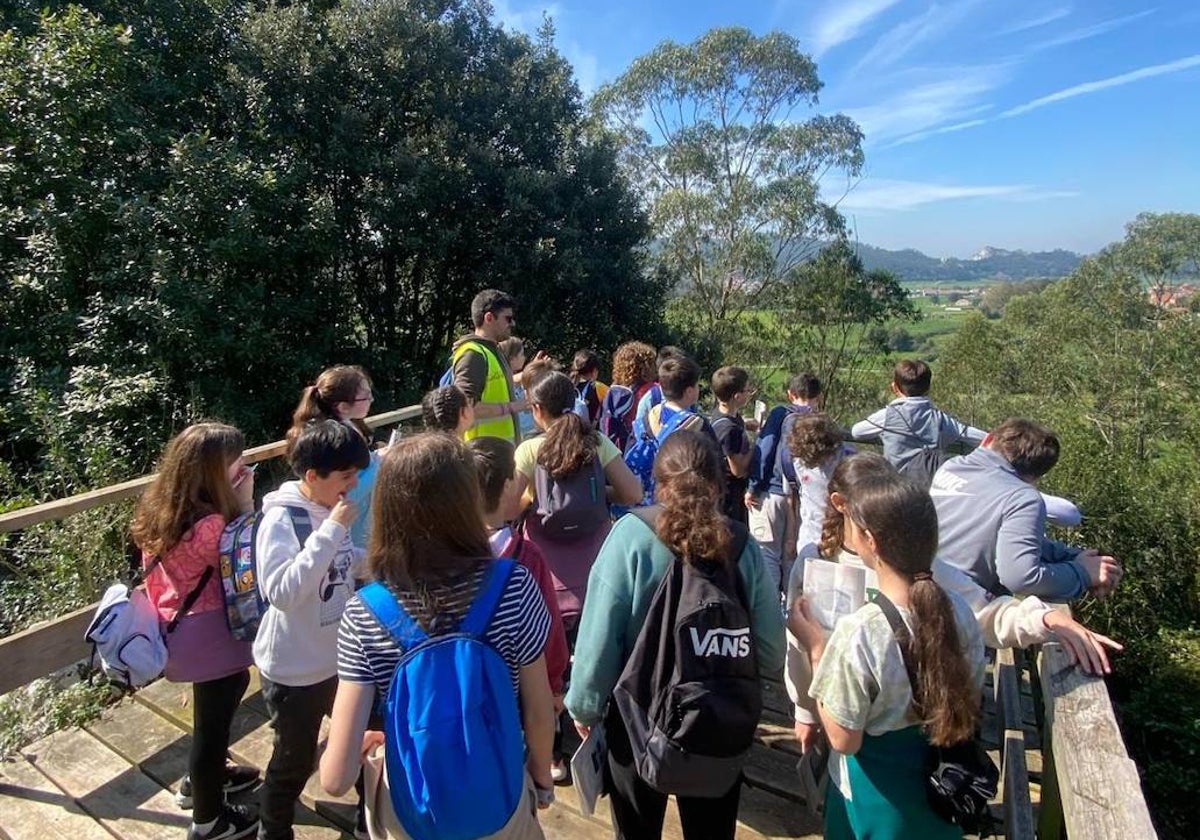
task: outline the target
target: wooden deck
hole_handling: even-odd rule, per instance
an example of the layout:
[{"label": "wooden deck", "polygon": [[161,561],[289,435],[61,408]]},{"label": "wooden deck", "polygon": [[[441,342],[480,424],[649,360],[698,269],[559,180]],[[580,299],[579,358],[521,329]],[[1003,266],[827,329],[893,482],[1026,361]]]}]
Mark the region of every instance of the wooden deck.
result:
[{"label": "wooden deck", "polygon": [[[177,807],[172,796],[185,772],[191,735],[190,687],[160,680],[106,711],[100,719],[81,729],[58,732],[21,750],[19,759],[0,764],[0,836],[9,840],[92,840],[180,840],[191,816]],[[820,824],[803,803],[795,767],[799,752],[792,737],[787,698],[779,684],[769,683],[765,692],[766,708],[749,764],[740,809],[738,838],[820,838]],[[301,840],[336,840],[354,835],[354,793],[336,799],[322,791],[314,775],[305,790],[297,810],[296,836]],[[601,801],[594,817],[583,816],[573,787],[556,787],[557,803],[540,817],[549,840],[605,838],[612,836],[606,799]],[[256,675],[234,721],[231,751],[237,761],[265,767],[271,752],[271,734]],[[669,807],[664,837],[674,840],[682,837],[675,809]],[[236,801],[253,801],[254,792],[246,792]]]}]

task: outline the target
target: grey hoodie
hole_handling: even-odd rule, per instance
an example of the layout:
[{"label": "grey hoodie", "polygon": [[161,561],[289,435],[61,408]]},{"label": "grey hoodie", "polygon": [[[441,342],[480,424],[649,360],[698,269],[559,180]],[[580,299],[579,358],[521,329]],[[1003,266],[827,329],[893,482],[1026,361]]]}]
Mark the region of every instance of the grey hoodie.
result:
[{"label": "grey hoodie", "polygon": [[1046,508],[1038,489],[1021,478],[1001,454],[984,447],[945,462],[934,477],[930,491],[938,516],[939,539],[938,556],[966,573],[992,595],[1034,595],[1048,599],[1071,599],[1081,596],[1091,583],[1086,570],[1075,560],[1081,550],[1045,538]]},{"label": "grey hoodie", "polygon": [[[330,509],[303,496],[299,481],[289,481],[263,498],[263,511],[256,539],[256,555],[259,590],[268,605],[253,646],[254,662],[267,680],[289,686],[308,686],[336,675],[336,640],[339,623],[347,600],[352,595],[363,552],[355,547],[346,528],[329,518]],[[309,513],[313,531],[302,547],[285,506],[301,507]]]},{"label": "grey hoodie", "polygon": [[854,438],[860,440],[881,440],[884,456],[896,469],[902,469],[906,463],[923,450],[935,447],[942,450],[963,439],[978,445],[986,437],[986,432],[966,424],[934,406],[927,396],[898,398],[853,426],[851,432]]}]

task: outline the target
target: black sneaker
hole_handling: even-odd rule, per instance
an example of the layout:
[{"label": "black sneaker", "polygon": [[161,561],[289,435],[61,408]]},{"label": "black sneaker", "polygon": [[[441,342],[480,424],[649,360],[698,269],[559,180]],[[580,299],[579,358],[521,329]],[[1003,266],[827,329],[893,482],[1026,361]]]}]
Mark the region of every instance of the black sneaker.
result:
[{"label": "black sneaker", "polygon": [[[257,768],[245,765],[231,764],[225,765],[226,778],[223,788],[223,793],[227,796],[247,789],[255,785],[259,781],[260,772]],[[180,808],[185,810],[193,808],[191,777],[186,774],[181,781],[174,799]]]},{"label": "black sneaker", "polygon": [[237,840],[257,834],[259,826],[257,810],[247,806],[234,804],[226,806],[212,827],[204,832],[197,830],[193,824],[189,828],[186,840]]}]

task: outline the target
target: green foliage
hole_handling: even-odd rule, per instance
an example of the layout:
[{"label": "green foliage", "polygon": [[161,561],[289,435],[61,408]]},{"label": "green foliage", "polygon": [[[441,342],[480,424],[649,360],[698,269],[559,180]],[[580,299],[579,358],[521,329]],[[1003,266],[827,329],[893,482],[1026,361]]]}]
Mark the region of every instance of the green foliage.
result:
[{"label": "green foliage", "polygon": [[1063,458],[1045,481],[1047,488],[1075,499],[1087,515],[1077,540],[1119,557],[1127,572],[1116,594],[1106,602],[1086,601],[1079,608],[1084,622],[1126,644],[1111,685],[1128,745],[1143,774],[1147,795],[1163,838],[1184,838],[1199,817],[1200,775],[1195,768],[1200,745],[1200,641],[1195,633],[1200,624],[1200,481],[1194,471],[1200,424],[1194,396],[1200,392],[1200,322],[1193,313],[1166,305],[1162,291],[1194,269],[1200,249],[1200,216],[1144,214],[1128,227],[1128,237],[1085,262],[1069,277],[1036,294],[1010,298],[1001,322],[973,316],[947,344],[935,382],[938,398],[966,419],[986,427],[1010,415],[1031,416],[1055,428],[1062,444]]},{"label": "green foliage", "polygon": [[0,759],[6,759],[12,756],[22,747],[55,731],[80,726],[95,719],[118,696],[106,683],[81,681],[72,675],[58,678],[39,679],[20,689],[0,697]]},{"label": "green foliage", "polygon": [[758,364],[773,364],[789,372],[809,370],[824,382],[828,410],[843,410],[869,402],[886,371],[887,361],[878,357],[879,344],[870,331],[873,326],[884,330],[890,321],[915,319],[918,315],[904,287],[888,272],[866,271],[851,247],[842,239],[824,248],[815,259],[797,268],[792,279],[775,290],[770,322],[760,315],[747,319],[752,324],[736,347],[737,358],[747,358]]},{"label": "green foliage", "polygon": [[[643,270],[648,221],[617,165],[617,149],[605,134],[588,128],[569,65],[553,48],[549,29],[534,41],[490,24],[486,3],[464,0],[432,5],[401,0],[264,6],[239,0],[102,0],[86,10],[67,4],[40,13],[21,3],[0,6],[7,31],[0,38],[0,187],[0,380],[17,399],[0,414],[0,453],[18,480],[33,482],[58,438],[72,442],[68,460],[116,471],[72,470],[83,488],[147,470],[166,436],[188,422],[211,415],[235,423],[255,442],[278,438],[301,387],[333,362],[363,362],[375,377],[381,409],[413,399],[437,377],[454,334],[465,329],[469,300],[483,286],[502,287],[519,296],[522,332],[542,347],[565,354],[582,344],[606,353],[627,337],[661,337],[665,276]],[[38,426],[38,416],[57,417],[53,431]]]},{"label": "green foliage", "polygon": [[690,301],[682,327],[722,346],[745,328],[741,318],[792,276],[793,270],[817,249],[817,243],[841,232],[844,224],[836,209],[821,199],[817,183],[829,172],[856,175],[862,167],[861,131],[844,115],[797,118],[796,108],[815,105],[820,85],[815,65],[792,37],[775,31],[760,37],[742,28],[715,28],[686,46],[667,41],[636,60],[616,81],[598,91],[592,103],[597,116],[617,136],[623,165],[644,191],[658,239],[652,259],[680,281],[679,293]]}]

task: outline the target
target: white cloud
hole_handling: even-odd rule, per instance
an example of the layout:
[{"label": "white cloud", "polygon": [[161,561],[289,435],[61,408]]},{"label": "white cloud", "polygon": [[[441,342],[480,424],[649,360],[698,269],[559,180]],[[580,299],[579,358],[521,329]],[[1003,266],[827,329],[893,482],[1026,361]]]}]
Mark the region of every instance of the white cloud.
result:
[{"label": "white cloud", "polygon": [[1046,190],[1024,184],[1002,185],[955,185],[884,179],[877,179],[864,182],[852,190],[839,203],[840,210],[870,213],[903,212],[933,203],[982,198],[1009,201],[1036,201],[1073,196],[1077,194],[1069,191]]},{"label": "white cloud", "polygon": [[1117,18],[1110,19],[1090,26],[1075,30],[1037,44],[1033,46],[1032,50],[1041,50],[1073,43],[1095,37],[1106,33],[1154,13],[1157,9],[1150,9]]},{"label": "white cloud", "polygon": [[493,0],[492,5],[496,22],[503,25],[505,29],[531,34],[535,34],[546,16],[557,19],[560,15],[560,7],[555,3],[531,6],[527,8],[519,9],[507,0]]},{"label": "white cloud", "polygon": [[1108,78],[1076,85],[1033,100],[1002,112],[999,117],[1006,118],[1020,115],[1057,102],[1150,78],[1180,72],[1200,65],[1200,54],[1167,63],[1146,67]]},{"label": "white cloud", "polygon": [[923,13],[893,27],[881,36],[853,68],[852,75],[866,68],[878,70],[895,64],[915,48],[928,41],[942,38],[952,30],[980,4],[982,0],[962,0],[948,5],[933,4]]},{"label": "white cloud", "polygon": [[1062,7],[1050,11],[1038,17],[1019,22],[1001,30],[995,34],[999,36],[1009,35],[1043,26],[1066,17],[1071,13],[1071,7]]},{"label": "white cloud", "polygon": [[831,0],[824,8],[812,26],[813,56],[818,58],[834,47],[857,37],[870,22],[896,4],[900,0]]},{"label": "white cloud", "polygon": [[977,118],[956,123],[903,136],[887,146],[888,148],[915,142],[934,136],[960,131],[987,123],[990,120],[983,118]]},{"label": "white cloud", "polygon": [[890,99],[868,106],[843,109],[858,122],[869,142],[876,143],[906,136],[936,128],[950,122],[958,122],[976,117],[992,107],[982,99],[1008,79],[1008,67],[1004,65],[948,68],[939,71],[939,77],[923,83],[901,85],[901,91]]}]

